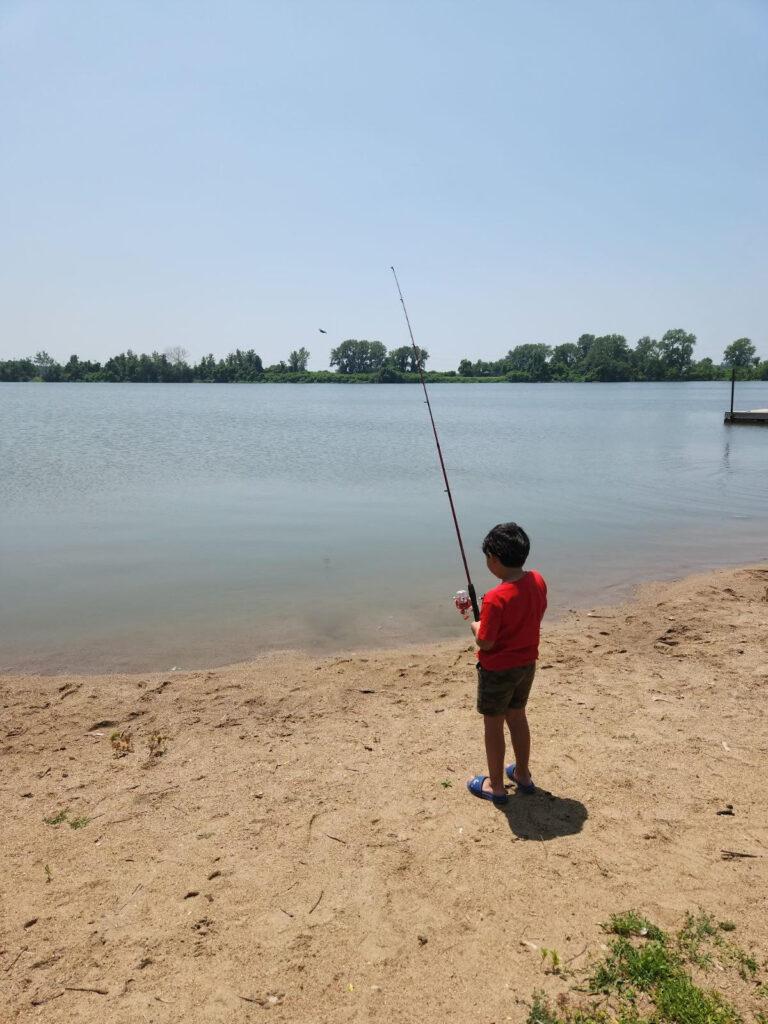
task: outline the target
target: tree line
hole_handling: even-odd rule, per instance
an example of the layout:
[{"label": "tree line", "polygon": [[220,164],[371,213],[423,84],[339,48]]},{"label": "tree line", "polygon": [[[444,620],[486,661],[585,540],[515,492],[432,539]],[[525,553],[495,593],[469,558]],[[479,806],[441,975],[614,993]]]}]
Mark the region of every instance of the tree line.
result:
[{"label": "tree line", "polygon": [[768,361],[761,360],[752,341],[747,338],[739,338],[725,348],[721,364],[715,363],[710,357],[694,360],[696,336],[682,329],[671,329],[659,341],[648,336],[640,338],[632,349],[623,335],[613,334],[598,336],[583,333],[576,341],[553,346],[542,344],[523,344],[509,350],[505,356],[493,362],[461,360],[458,371],[462,377],[503,379],[522,382],[571,381],[624,381],[715,380],[729,376],[733,367],[737,368],[741,379],[768,379]]},{"label": "tree line", "polygon": [[[429,358],[427,349],[404,346],[389,350],[379,341],[347,339],[331,350],[329,361],[332,370],[308,371],[309,352],[304,346],[290,352],[287,359],[266,367],[254,349],[236,350],[218,360],[212,353],[191,364],[185,350],[180,347],[140,354],[129,349],[101,363],[72,356],[62,365],[42,350],[30,358],[0,361],[0,381],[85,381],[150,383],[235,382],[405,382],[419,380],[419,368],[424,369]],[[553,346],[540,343],[522,344],[510,349],[505,356],[493,361],[462,359],[457,370],[424,373],[428,380],[527,382],[713,380],[728,377],[735,366],[741,379],[768,379],[768,360],[761,360],[750,338],[738,338],[725,348],[720,364],[708,357],[694,360],[695,335],[678,328],[666,332],[660,340],[643,337],[632,348],[623,335],[581,335],[577,341]]]}]

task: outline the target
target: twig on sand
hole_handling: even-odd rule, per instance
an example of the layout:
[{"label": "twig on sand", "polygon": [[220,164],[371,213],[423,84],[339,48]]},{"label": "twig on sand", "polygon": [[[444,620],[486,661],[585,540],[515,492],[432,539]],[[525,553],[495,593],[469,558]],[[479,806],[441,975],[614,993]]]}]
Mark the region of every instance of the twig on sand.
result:
[{"label": "twig on sand", "polygon": [[40,1006],[64,995],[66,989],[62,989],[59,991],[55,992],[50,995],[43,998],[33,998],[30,1003],[34,1006]]},{"label": "twig on sand", "polygon": [[324,890],[322,888],[317,899],[308,913],[311,915],[320,903],[322,899],[324,894]]},{"label": "twig on sand", "polygon": [[109,995],[108,990],[106,989],[95,987],[65,986],[65,991],[69,991],[91,993],[102,995]]},{"label": "twig on sand", "polygon": [[27,948],[26,946],[21,948],[19,952],[15,958],[5,969],[6,973],[10,971],[15,965],[26,950]]},{"label": "twig on sand", "polygon": [[721,859],[728,860],[741,858],[756,859],[764,855],[724,849],[721,852]]},{"label": "twig on sand", "polygon": [[133,897],[142,887],[142,883],[139,883],[134,889],[126,901],[118,909],[118,913],[122,911],[126,907]]},{"label": "twig on sand", "polygon": [[327,833],[323,833],[326,837],[335,841],[343,845],[347,845],[345,840],[335,836]]},{"label": "twig on sand", "polygon": [[291,913],[284,909],[284,908],[280,907],[281,912],[285,914],[287,916],[292,919],[295,915]]},{"label": "twig on sand", "polygon": [[588,949],[588,943],[581,951],[566,959],[565,959],[564,963],[568,964],[572,962],[576,959],[583,955]]}]

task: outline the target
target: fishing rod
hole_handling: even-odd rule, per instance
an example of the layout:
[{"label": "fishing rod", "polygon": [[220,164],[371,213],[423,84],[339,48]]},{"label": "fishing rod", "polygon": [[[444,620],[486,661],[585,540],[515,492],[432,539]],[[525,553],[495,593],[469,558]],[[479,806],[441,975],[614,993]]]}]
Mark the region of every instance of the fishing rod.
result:
[{"label": "fishing rod", "polygon": [[448,477],[423,371],[421,354],[416,345],[407,310],[395,268],[391,266],[392,271],[403,310],[414,353],[415,362],[418,368],[428,410],[448,499],[455,528],[462,561],[467,581],[467,591],[470,599],[475,621],[479,621],[480,613],[474,586],[472,582]]}]

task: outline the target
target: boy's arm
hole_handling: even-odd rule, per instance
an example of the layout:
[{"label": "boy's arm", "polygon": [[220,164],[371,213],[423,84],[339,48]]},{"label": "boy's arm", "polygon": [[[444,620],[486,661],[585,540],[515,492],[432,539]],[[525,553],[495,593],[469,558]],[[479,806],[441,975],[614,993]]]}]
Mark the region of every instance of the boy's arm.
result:
[{"label": "boy's arm", "polygon": [[478,632],[481,626],[481,622],[477,621],[473,621],[471,624],[471,629],[473,633],[477,647],[481,650],[488,651],[492,649],[495,644],[491,641],[484,639],[478,638]]},{"label": "boy's arm", "polygon": [[489,592],[483,600],[479,622],[472,622],[471,628],[475,638],[475,643],[481,651],[491,651],[495,645],[499,627],[501,610],[495,603]]}]

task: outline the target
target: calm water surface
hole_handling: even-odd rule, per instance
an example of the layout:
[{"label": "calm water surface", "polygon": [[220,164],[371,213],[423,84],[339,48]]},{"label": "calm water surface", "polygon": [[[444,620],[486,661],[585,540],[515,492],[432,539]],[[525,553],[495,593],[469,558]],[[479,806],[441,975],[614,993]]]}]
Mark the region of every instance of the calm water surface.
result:
[{"label": "calm water surface", "polygon": [[[0,384],[0,669],[47,671],[189,668],[242,660],[269,648],[332,649],[430,640],[465,635],[450,598],[464,583],[423,399],[416,386]],[[768,558],[768,428],[723,426],[728,384],[436,385],[430,391],[478,591],[491,584],[478,545],[495,522],[517,518],[534,539],[530,563],[547,575],[554,611],[622,596],[639,580]],[[739,407],[768,406],[768,382],[739,385]]]}]

